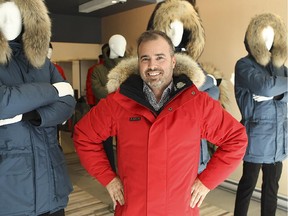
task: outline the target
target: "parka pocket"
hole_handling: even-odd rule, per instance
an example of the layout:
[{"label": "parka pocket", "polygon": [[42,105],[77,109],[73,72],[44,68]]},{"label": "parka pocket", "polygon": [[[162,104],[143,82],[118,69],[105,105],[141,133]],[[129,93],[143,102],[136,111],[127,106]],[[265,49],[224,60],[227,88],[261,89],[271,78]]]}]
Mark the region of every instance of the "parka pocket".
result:
[{"label": "parka pocket", "polygon": [[258,157],[271,156],[275,155],[276,148],[275,144],[276,130],[276,125],[274,122],[266,121],[261,121],[259,122],[249,122],[249,126],[248,139],[249,139],[248,154]]},{"label": "parka pocket", "polygon": [[34,177],[32,170],[32,158],[31,153],[14,153],[10,151],[6,151],[2,148],[0,151],[0,208],[0,215],[12,215],[12,213],[15,213],[15,207],[17,207],[17,211],[23,213],[26,211],[27,215],[34,211],[35,196]]},{"label": "parka pocket", "polygon": [[73,189],[69,176],[64,155],[61,150],[60,147],[55,145],[55,147],[50,148],[49,153],[51,161],[52,173],[53,173],[54,189],[55,198],[57,199],[61,199],[66,197],[70,194]]}]

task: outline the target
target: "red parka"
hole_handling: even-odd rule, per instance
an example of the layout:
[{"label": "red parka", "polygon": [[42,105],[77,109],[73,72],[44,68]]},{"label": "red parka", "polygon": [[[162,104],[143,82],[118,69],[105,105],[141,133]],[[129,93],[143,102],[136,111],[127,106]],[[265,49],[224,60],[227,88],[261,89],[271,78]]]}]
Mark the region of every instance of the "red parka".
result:
[{"label": "red parka", "polygon": [[[80,120],[75,129],[74,138],[75,146],[83,166],[87,169],[89,173],[105,186],[117,175],[112,171],[101,142],[110,136],[117,136],[117,152],[118,174],[124,186],[125,206],[117,205],[115,215],[136,216],[184,216],[199,215],[199,208],[192,209],[189,205],[191,198],[191,187],[197,175],[199,161],[200,139],[206,139],[219,146],[207,167],[198,177],[204,185],[210,189],[214,188],[226,178],[239,164],[245,152],[247,139],[244,127],[222,108],[219,102],[212,99],[205,93],[198,91],[197,87],[184,75],[175,76],[173,80],[174,86],[174,92],[169,102],[165,105],[160,113],[156,114],[149,108],[142,90],[143,82],[138,74],[129,76],[114,93],[109,94],[106,99],[102,99],[96,107],[92,108],[90,112]],[[120,70],[122,64],[116,68],[110,73]]]}]

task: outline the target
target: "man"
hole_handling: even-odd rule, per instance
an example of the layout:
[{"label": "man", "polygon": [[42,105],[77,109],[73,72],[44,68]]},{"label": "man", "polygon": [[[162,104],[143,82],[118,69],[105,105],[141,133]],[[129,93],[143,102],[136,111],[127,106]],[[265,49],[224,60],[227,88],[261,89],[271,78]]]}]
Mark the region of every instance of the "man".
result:
[{"label": "man", "polygon": [[275,216],[277,207],[277,196],[282,170],[282,161],[286,159],[288,154],[287,149],[287,101],[288,88],[287,67],[284,65],[287,58],[287,39],[286,26],[283,20],[277,15],[269,13],[263,13],[252,18],[248,26],[245,36],[245,45],[248,52],[248,55],[238,60],[235,67],[235,94],[238,105],[242,115],[241,121],[246,128],[249,139],[248,147],[244,158],[243,169],[243,173],[238,186],[235,203],[234,216],[246,216],[249,208],[250,200],[256,185],[260,171],[261,169],[263,174],[261,190],[261,216]]},{"label": "man", "polygon": [[[139,215],[199,215],[199,207],[208,192],[225,179],[238,165],[245,151],[247,139],[244,127],[230,115],[222,109],[221,105],[206,94],[198,91],[197,87],[204,83],[204,75],[198,64],[189,57],[178,54],[177,63],[174,54],[174,46],[167,35],[159,31],[147,31],[142,34],[138,41],[138,70],[136,58],[123,61],[108,74],[108,92],[113,91],[76,124],[74,139],[76,150],[84,167],[93,176],[106,187],[113,201],[116,205],[115,215]],[[202,137],[219,146],[208,164],[207,168],[199,175],[197,174],[199,161],[200,141]],[[113,172],[103,150],[102,143],[108,136],[117,136],[118,175]],[[195,84],[190,79],[194,80]]]}]

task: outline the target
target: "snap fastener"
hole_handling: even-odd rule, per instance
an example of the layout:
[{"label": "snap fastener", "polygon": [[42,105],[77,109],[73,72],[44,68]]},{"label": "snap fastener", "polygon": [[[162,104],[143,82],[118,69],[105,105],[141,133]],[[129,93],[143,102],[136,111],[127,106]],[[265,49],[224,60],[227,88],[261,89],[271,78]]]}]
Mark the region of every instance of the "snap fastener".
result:
[{"label": "snap fastener", "polygon": [[196,94],[195,91],[192,91],[191,94],[194,95]]},{"label": "snap fastener", "polygon": [[170,107],[169,106],[168,111],[172,111],[173,109],[174,108]]}]

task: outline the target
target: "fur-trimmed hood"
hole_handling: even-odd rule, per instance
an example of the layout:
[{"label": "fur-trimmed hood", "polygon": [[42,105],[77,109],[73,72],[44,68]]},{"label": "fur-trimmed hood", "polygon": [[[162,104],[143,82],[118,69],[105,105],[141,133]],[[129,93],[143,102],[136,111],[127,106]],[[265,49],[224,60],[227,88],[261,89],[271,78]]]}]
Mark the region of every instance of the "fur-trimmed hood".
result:
[{"label": "fur-trimmed hood", "polygon": [[[114,92],[120,87],[120,86],[130,75],[135,74],[139,74],[138,65],[138,58],[136,57],[131,57],[121,61],[117,66],[110,71],[108,75],[108,79],[107,88],[109,93]],[[202,86],[205,81],[205,76],[203,71],[199,65],[190,57],[184,54],[175,54],[176,60],[176,64],[174,70],[174,75],[177,76],[181,74],[186,74],[191,80],[195,85],[198,88]]]},{"label": "fur-trimmed hood", "polygon": [[[245,43],[247,51],[253,56],[257,63],[261,65],[265,66],[272,60],[273,65],[277,67],[281,67],[285,63],[287,56],[287,36],[286,27],[284,21],[277,15],[270,13],[266,13],[258,15],[254,16],[248,26],[245,36]],[[268,26],[271,26],[273,29],[275,34],[274,39],[273,45],[270,52],[267,50],[262,34],[263,29]]]},{"label": "fur-trimmed hood", "polygon": [[[51,36],[51,23],[46,6],[43,0],[10,0],[13,2],[19,7],[22,19],[24,31],[22,37],[23,48],[26,56],[31,65],[37,68],[41,67],[44,63],[47,56],[48,49]],[[9,47],[9,43],[4,37],[4,36],[0,30],[0,64],[7,64],[11,57],[11,48]],[[0,0],[0,5],[4,3],[10,1],[4,0]]]},{"label": "fur-trimmed hood", "polygon": [[159,3],[156,7],[150,19],[147,29],[159,30],[167,33],[166,29],[170,28],[170,23],[176,19],[182,22],[184,27],[184,34],[182,40],[186,41],[185,42],[186,50],[191,57],[196,60],[199,58],[203,51],[205,44],[205,34],[204,29],[202,25],[202,22],[196,10],[192,4],[186,0],[166,0],[166,1]]}]

